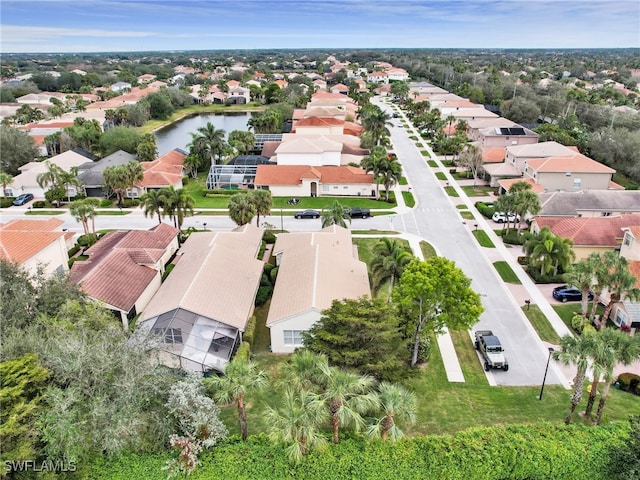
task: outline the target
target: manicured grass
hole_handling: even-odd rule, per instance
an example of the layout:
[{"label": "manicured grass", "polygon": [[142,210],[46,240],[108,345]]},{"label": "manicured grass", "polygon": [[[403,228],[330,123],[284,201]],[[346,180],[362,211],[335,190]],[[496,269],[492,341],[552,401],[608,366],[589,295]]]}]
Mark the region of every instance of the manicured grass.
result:
[{"label": "manicured grass", "polygon": [[459,197],[459,195],[453,186],[446,185],[445,188],[444,188],[447,194],[452,197]]},{"label": "manicured grass", "polygon": [[407,207],[414,207],[415,205],[415,199],[412,193],[407,191],[402,191],[402,196]]},{"label": "manicured grass", "polygon": [[510,266],[506,261],[498,261],[493,263],[494,266],[498,272],[504,282],[514,284],[521,284],[521,282]]},{"label": "manicured grass", "polygon": [[472,220],[475,218],[471,212],[466,210],[460,211],[461,218],[468,220]]},{"label": "manicured grass", "polygon": [[269,309],[271,298],[266,303],[255,308],[254,315],[256,318],[256,326],[254,334],[254,340],[251,348],[252,354],[261,354],[269,352],[270,340],[270,329],[266,325],[266,321]]},{"label": "manicured grass", "polygon": [[[374,257],[373,249],[376,244],[381,241],[379,238],[353,238],[353,244],[357,245],[358,249],[358,255],[359,259],[367,264],[368,269]],[[402,245],[409,246],[409,242],[407,240],[399,238],[394,239]]]},{"label": "manicured grass", "polygon": [[525,314],[536,331],[541,340],[557,345],[560,343],[560,338],[544,314],[537,305],[534,304],[527,307],[523,305],[522,309]]},{"label": "manicured grass", "polygon": [[60,215],[66,213],[66,210],[47,210],[34,209],[30,210],[26,210],[25,215]]},{"label": "manicured grass", "polygon": [[475,186],[477,187],[469,186],[463,186],[461,187],[469,197],[477,196],[489,196],[495,191],[495,187],[481,186]]},{"label": "manicured grass", "polygon": [[399,181],[399,185],[408,185],[408,181],[406,177],[402,176]]},{"label": "manicured grass", "polygon": [[434,247],[429,243],[425,241],[420,241],[420,245],[421,251],[425,260],[432,257],[436,257],[438,255],[437,254]]},{"label": "manicured grass", "polygon": [[486,233],[482,230],[474,230],[472,233],[478,241],[481,246],[488,248],[495,248],[495,246],[491,240]]},{"label": "manicured grass", "polygon": [[443,172],[438,171],[438,172],[435,173],[436,178],[443,181],[447,180],[446,174]]},{"label": "manicured grass", "polygon": [[[572,317],[576,314],[580,314],[581,310],[581,306],[580,302],[570,302],[562,304],[556,304],[552,305],[552,307],[560,317],[567,327],[572,331],[578,333],[572,328],[571,321]],[[596,314],[601,316],[604,311],[604,307],[599,304],[596,309]],[[589,303],[588,308],[587,319],[588,323],[589,312],[591,312],[591,303]]]},{"label": "manicured grass", "polygon": [[467,209],[467,206],[464,204],[459,204],[454,208],[457,208],[459,210],[463,210]]},{"label": "manicured grass", "polygon": [[99,210],[95,211],[96,215],[105,216],[118,216],[127,215],[131,213],[131,211],[129,210],[123,209],[122,211],[108,210]]},{"label": "manicured grass", "polygon": [[472,178],[472,176],[466,171],[460,171],[462,172],[457,172],[452,174],[453,177],[458,180],[467,180]]},{"label": "manicured grass", "polygon": [[351,230],[352,235],[353,234],[366,235],[395,235],[399,233],[400,232],[389,230],[379,230],[373,229],[371,230]]},{"label": "manicured grass", "polygon": [[410,138],[409,139],[414,141],[418,141],[418,138],[416,136],[412,135],[408,137]]},{"label": "manicured grass", "polygon": [[[426,150],[422,150],[421,153],[424,156],[430,156],[430,155],[429,151]],[[432,166],[437,166],[435,165],[434,165]]]}]

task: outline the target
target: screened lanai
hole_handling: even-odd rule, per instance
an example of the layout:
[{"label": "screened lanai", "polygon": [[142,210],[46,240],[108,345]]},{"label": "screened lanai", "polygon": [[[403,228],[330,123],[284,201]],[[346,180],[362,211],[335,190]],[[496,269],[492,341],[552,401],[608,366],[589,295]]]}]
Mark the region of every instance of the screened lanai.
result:
[{"label": "screened lanai", "polygon": [[169,357],[164,360],[174,360],[165,363],[188,370],[205,371],[212,368],[222,372],[230,359],[239,336],[238,329],[206,317],[181,308],[170,311],[144,321],[141,327],[146,328],[150,334],[159,336],[160,342],[160,348],[164,353],[177,357],[173,359]]}]

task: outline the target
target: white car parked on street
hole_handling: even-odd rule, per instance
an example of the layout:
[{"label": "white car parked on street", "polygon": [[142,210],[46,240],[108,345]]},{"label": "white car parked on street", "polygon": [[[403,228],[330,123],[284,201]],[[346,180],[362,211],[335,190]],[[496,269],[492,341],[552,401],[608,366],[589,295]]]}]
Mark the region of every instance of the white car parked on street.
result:
[{"label": "white car parked on street", "polygon": [[509,212],[508,215],[504,212],[495,212],[492,217],[492,220],[498,223],[503,223],[507,222],[507,218],[510,223],[516,222],[520,222],[520,216],[514,213]]}]

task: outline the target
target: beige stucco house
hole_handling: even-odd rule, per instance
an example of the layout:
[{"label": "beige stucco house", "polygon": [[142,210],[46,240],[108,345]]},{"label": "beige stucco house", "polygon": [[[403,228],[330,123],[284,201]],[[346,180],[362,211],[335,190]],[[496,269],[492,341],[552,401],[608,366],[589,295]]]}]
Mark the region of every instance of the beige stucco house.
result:
[{"label": "beige stucco house", "polygon": [[270,328],[271,350],[275,353],[290,353],[302,345],[302,333],[309,330],[321,317],[322,311],[330,307],[333,301],[347,298],[354,299],[371,296],[366,264],[358,260],[356,251],[352,243],[349,230],[334,225],[318,232],[288,233],[279,235],[273,250],[279,270],[266,324]]}]

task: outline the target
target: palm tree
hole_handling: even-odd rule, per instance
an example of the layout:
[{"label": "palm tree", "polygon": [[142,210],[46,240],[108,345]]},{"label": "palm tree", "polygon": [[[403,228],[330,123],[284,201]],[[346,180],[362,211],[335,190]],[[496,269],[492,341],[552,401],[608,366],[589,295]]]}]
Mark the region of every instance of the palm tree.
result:
[{"label": "palm tree", "polygon": [[575,256],[575,254],[571,247],[573,243],[570,239],[566,239],[553,235],[549,229],[545,226],[538,234],[527,241],[524,245],[524,250],[529,259],[529,265],[540,268],[540,275],[545,275],[553,271],[553,275],[557,275],[560,266],[566,270]]},{"label": "palm tree", "polygon": [[[640,357],[640,337],[636,336],[632,337],[619,330],[611,329],[604,329],[609,331],[603,339],[612,349],[614,353],[615,360],[625,365],[629,365]],[[602,418],[602,412],[604,408],[611,384],[614,380],[613,371],[613,365],[611,365],[611,369],[606,371],[605,376],[605,382],[599,403],[594,423],[599,424]]]},{"label": "palm tree", "polygon": [[90,217],[90,213],[94,211],[93,207],[82,200],[77,200],[70,203],[69,207],[69,211],[76,221],[81,222],[85,235],[89,235],[88,221]]},{"label": "palm tree", "polygon": [[256,226],[260,226],[260,215],[265,216],[270,214],[271,210],[272,203],[272,199],[271,192],[267,190],[255,190],[250,193],[250,201],[254,204],[257,220]]},{"label": "palm tree", "polygon": [[225,130],[221,129],[216,129],[214,125],[209,121],[205,126],[198,129],[196,133],[191,133],[192,141],[189,146],[195,147],[197,151],[203,152],[207,152],[210,157],[212,166],[216,164],[215,159],[216,153],[221,154],[225,140]]},{"label": "palm tree", "polygon": [[377,396],[371,392],[374,382],[372,377],[352,373],[336,368],[328,368],[326,375],[322,397],[325,402],[330,415],[333,434],[333,444],[339,443],[339,430],[341,426],[353,425],[355,430],[359,431],[364,425],[363,414],[373,410],[378,406]]},{"label": "palm tree", "polygon": [[327,421],[327,410],[324,401],[320,395],[310,391],[287,388],[284,392],[282,404],[276,408],[268,406],[265,415],[270,431],[269,435],[272,440],[290,444],[286,449],[288,455],[292,460],[299,461],[301,457],[315,447],[322,447],[326,444],[326,440],[319,429],[319,425]]},{"label": "palm tree", "polygon": [[196,152],[192,151],[185,157],[184,161],[184,165],[188,168],[188,171],[192,178],[197,178],[198,174],[198,170],[202,167],[204,163],[202,157]]},{"label": "palm tree", "polygon": [[124,175],[126,179],[126,189],[133,189],[136,184],[140,182],[144,179],[144,169],[142,165],[139,161],[133,160],[124,165]]},{"label": "palm tree", "polygon": [[381,139],[390,135],[390,133],[387,127],[393,126],[390,115],[377,106],[372,104],[369,104],[362,108],[361,107],[359,115],[362,125],[366,131],[371,133],[373,145],[380,145]]},{"label": "palm tree", "polygon": [[494,207],[495,211],[500,212],[505,212],[507,220],[507,226],[506,233],[508,236],[510,229],[510,223],[508,213],[513,213],[516,207],[515,202],[515,195],[507,193],[500,196],[494,203]]},{"label": "palm tree", "polygon": [[386,148],[382,146],[374,146],[371,150],[370,154],[361,160],[360,167],[368,173],[370,172],[373,174],[376,185],[376,199],[379,199],[379,186],[380,184],[378,180],[381,172],[381,167],[388,157],[388,154]]},{"label": "palm tree", "polygon": [[565,423],[569,424],[572,420],[575,411],[582,398],[583,389],[586,372],[589,365],[589,358],[598,342],[595,337],[595,331],[591,330],[585,330],[580,336],[576,337],[569,335],[562,336],[560,344],[562,348],[553,352],[553,358],[567,366],[572,365],[576,365],[577,369],[573,382],[573,391],[569,411],[565,419]]},{"label": "palm tree", "polygon": [[373,251],[374,257],[371,263],[371,270],[373,287],[376,292],[386,281],[389,285],[389,299],[395,282],[400,279],[405,266],[410,262],[413,256],[409,248],[401,244],[398,240],[385,237],[375,244]]},{"label": "palm tree", "polygon": [[380,165],[380,177],[385,188],[385,197],[386,201],[389,201],[389,191],[391,187],[399,182],[402,176],[402,167],[396,156],[391,158],[387,157]]},{"label": "palm tree", "polygon": [[157,189],[153,189],[148,191],[140,197],[141,206],[143,207],[145,217],[149,217],[157,214],[159,223],[162,223],[162,218],[164,214],[164,203],[165,199],[162,191]]},{"label": "palm tree", "polygon": [[302,390],[317,391],[328,368],[328,361],[326,356],[322,354],[318,354],[306,349],[297,349],[291,356],[288,362],[281,365],[280,370],[283,386]]},{"label": "palm tree", "polygon": [[598,385],[602,376],[606,380],[615,367],[616,358],[612,343],[613,337],[609,332],[615,331],[609,328],[603,328],[596,337],[598,341],[595,344],[590,356],[590,364],[593,374],[593,378],[585,412],[585,417],[590,418],[597,391]]},{"label": "palm tree", "polygon": [[238,193],[231,196],[228,204],[229,216],[237,225],[241,226],[250,223],[256,214],[256,208],[255,206],[247,194],[243,193]]},{"label": "palm tree", "polygon": [[225,403],[236,403],[242,438],[243,442],[247,440],[248,433],[247,428],[246,403],[246,396],[252,392],[260,390],[267,384],[267,374],[263,371],[258,369],[257,364],[241,357],[236,356],[232,361],[227,364],[224,375],[219,377],[211,377],[205,380],[205,384],[213,394],[213,396],[217,401]]},{"label": "palm tree", "polygon": [[0,171],[0,187],[1,185],[3,190],[2,194],[3,198],[6,197],[6,190],[7,186],[11,185],[13,181],[13,176],[6,172],[2,171]]},{"label": "palm tree", "polygon": [[165,202],[165,205],[169,205],[169,214],[173,216],[174,226],[180,230],[186,216],[194,214],[195,201],[184,188],[175,190],[172,186],[162,190],[164,191],[163,198]]},{"label": "palm tree", "polygon": [[114,165],[104,169],[103,174],[104,182],[105,186],[111,189],[116,194],[118,206],[122,206],[125,194],[128,184],[128,180],[125,169],[121,166]]},{"label": "palm tree", "polygon": [[44,189],[51,185],[52,186],[59,185],[60,181],[60,176],[63,171],[57,164],[46,161],[45,164],[48,169],[44,172],[38,174],[36,180],[39,186]]},{"label": "palm tree", "polygon": [[417,406],[417,399],[414,393],[408,391],[404,387],[386,382],[382,382],[378,387],[378,400],[382,415],[376,422],[369,427],[367,431],[368,436],[373,437],[381,437],[384,442],[390,437],[392,441],[396,441],[399,437],[403,436],[403,432],[399,429],[396,423],[397,421],[404,422],[411,424],[415,422]]},{"label": "palm tree", "polygon": [[622,300],[628,298],[635,300],[640,298],[640,290],[636,286],[638,279],[630,272],[628,260],[614,251],[607,251],[602,256],[603,271],[602,272],[602,286],[607,289],[609,296],[609,301],[605,307],[602,317],[603,325],[609,316],[614,305]]},{"label": "palm tree", "polygon": [[580,289],[582,293],[581,308],[581,314],[583,319],[586,318],[588,311],[588,300],[589,292],[592,288],[595,280],[594,275],[594,271],[596,267],[592,255],[586,259],[571,265],[565,274],[565,280],[570,284]]},{"label": "palm tree", "polygon": [[333,225],[337,225],[344,228],[347,228],[347,221],[350,222],[350,218],[346,215],[344,207],[336,200],[335,200],[332,205],[327,207],[323,208],[321,215],[322,221],[322,228],[324,228]]}]

